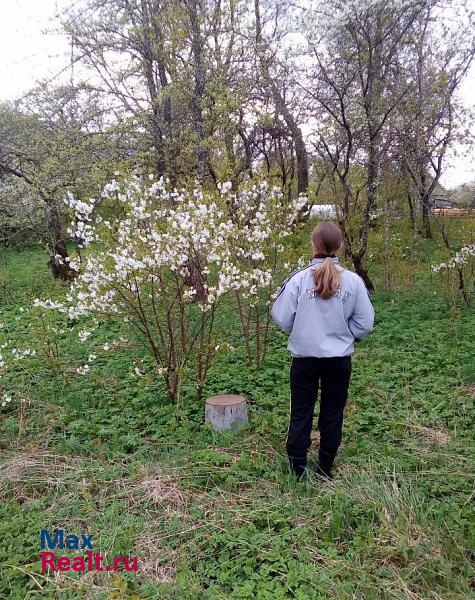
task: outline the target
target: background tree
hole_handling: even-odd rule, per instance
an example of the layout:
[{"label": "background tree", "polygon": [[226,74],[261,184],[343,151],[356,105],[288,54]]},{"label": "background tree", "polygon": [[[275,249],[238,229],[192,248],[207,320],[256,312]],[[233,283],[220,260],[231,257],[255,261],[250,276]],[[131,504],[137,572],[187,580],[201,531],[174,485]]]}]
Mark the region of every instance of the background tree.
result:
[{"label": "background tree", "polygon": [[12,246],[20,249],[28,242],[40,240],[42,233],[45,229],[44,218],[44,207],[41,198],[34,194],[29,185],[23,180],[10,175],[4,175],[0,180],[0,247]]},{"label": "background tree", "polygon": [[[281,129],[285,129],[292,142],[291,154],[295,156],[297,176],[297,194],[306,194],[309,183],[309,174],[307,150],[302,130],[295,115],[301,107],[296,100],[296,87],[285,68],[279,62],[277,51],[279,44],[286,43],[285,37],[288,29],[288,19],[285,13],[285,3],[277,2],[272,6],[272,10],[267,12],[264,23],[261,14],[261,5],[260,0],[254,0],[255,18],[255,37],[256,55],[258,59],[262,87],[269,90],[275,106],[276,118],[276,126],[281,123]],[[272,24],[272,37],[273,47],[265,35],[264,29],[267,24]],[[292,96],[292,104],[287,98]],[[283,118],[283,123],[279,122],[279,117]]]},{"label": "background tree", "polygon": [[308,20],[308,10],[303,13],[301,22],[305,33],[311,65],[307,70],[307,76],[301,85],[312,108],[314,119],[318,124],[314,146],[326,167],[338,207],[338,222],[344,233],[346,254],[369,289],[373,289],[373,284],[364,265],[364,259],[368,246],[368,230],[371,213],[376,205],[381,169],[387,158],[388,149],[392,142],[391,125],[396,108],[410,89],[410,84],[399,88],[398,65],[400,51],[425,2],[401,2],[396,4],[380,2],[342,2],[337,0],[316,6],[312,14],[312,20]]},{"label": "background tree", "polygon": [[[457,93],[475,55],[475,39],[472,32],[475,22],[475,12],[465,1],[459,2],[430,2],[425,4],[414,23],[404,53],[401,58],[403,80],[400,86],[406,86],[410,82],[410,93],[403,96],[397,107],[398,118],[395,122],[394,129],[399,147],[397,151],[402,174],[406,181],[409,206],[415,237],[419,233],[416,221],[418,211],[422,218],[422,231],[425,238],[432,238],[429,218],[431,197],[442,175],[448,149],[453,141],[462,142],[465,134],[464,120],[466,113],[458,100]],[[449,19],[441,14],[442,8],[449,12]]]},{"label": "background tree", "polygon": [[65,209],[64,199],[68,190],[80,195],[96,193],[103,181],[116,166],[119,151],[117,130],[107,132],[101,115],[90,97],[82,98],[78,90],[64,87],[53,90],[46,88],[38,88],[23,101],[22,105],[4,105],[0,107],[0,171],[3,175],[17,178],[28,184],[33,195],[41,200],[45,214],[44,226],[40,231],[40,237],[50,255],[49,265],[54,276],[67,280],[75,277],[75,272],[67,265],[68,252],[61,216]]}]

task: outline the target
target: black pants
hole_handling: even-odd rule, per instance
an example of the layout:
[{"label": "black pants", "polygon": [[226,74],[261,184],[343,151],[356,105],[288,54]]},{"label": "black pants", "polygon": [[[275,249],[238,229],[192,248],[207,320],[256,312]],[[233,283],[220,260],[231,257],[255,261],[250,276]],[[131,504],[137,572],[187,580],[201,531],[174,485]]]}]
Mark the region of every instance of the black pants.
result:
[{"label": "black pants", "polygon": [[334,460],[341,442],[344,409],[347,399],[352,367],[350,355],[342,357],[321,358],[311,357],[293,357],[290,370],[291,410],[290,421],[286,444],[287,452],[291,466],[298,475],[302,473],[307,461],[307,453],[311,445],[311,433],[315,403],[317,398],[319,383],[321,388],[320,407],[318,422],[318,428],[320,432],[319,464],[323,471],[329,472]]}]

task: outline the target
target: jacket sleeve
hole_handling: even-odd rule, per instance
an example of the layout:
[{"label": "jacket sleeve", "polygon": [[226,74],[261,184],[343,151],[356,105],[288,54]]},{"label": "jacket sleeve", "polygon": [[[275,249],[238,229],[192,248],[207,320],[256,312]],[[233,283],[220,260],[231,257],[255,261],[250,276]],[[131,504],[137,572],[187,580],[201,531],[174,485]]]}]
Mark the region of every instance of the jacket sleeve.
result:
[{"label": "jacket sleeve", "polygon": [[271,316],[278,326],[288,333],[292,332],[298,302],[299,278],[291,276],[283,285],[276,298],[271,311]]},{"label": "jacket sleeve", "polygon": [[348,326],[357,341],[364,339],[373,329],[374,321],[374,308],[368,291],[362,279],[358,276],[356,300],[354,310],[348,321]]}]

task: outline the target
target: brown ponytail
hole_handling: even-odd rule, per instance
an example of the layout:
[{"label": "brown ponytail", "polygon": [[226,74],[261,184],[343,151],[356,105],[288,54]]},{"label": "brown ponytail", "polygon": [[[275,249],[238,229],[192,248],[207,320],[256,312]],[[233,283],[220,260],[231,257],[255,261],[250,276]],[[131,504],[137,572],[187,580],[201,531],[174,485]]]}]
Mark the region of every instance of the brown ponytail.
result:
[{"label": "brown ponytail", "polygon": [[[341,230],[335,223],[328,221],[323,221],[316,226],[312,233],[312,243],[314,252],[329,255],[334,254],[341,246],[343,242],[343,238]],[[328,299],[333,297],[341,282],[340,273],[342,269],[334,264],[331,257],[327,256],[321,266],[314,270],[314,275],[315,289],[321,299]]]}]

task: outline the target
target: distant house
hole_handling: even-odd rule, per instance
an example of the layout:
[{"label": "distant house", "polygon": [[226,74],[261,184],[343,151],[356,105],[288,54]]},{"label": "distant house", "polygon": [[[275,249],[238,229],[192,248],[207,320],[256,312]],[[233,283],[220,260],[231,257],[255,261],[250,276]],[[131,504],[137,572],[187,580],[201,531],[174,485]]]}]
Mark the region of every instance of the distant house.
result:
[{"label": "distant house", "polygon": [[438,182],[437,183],[430,197],[430,206],[431,210],[438,209],[449,209],[454,207],[454,203],[449,198],[449,194],[447,190]]},{"label": "distant house", "polygon": [[430,199],[430,203],[431,209],[445,209],[454,208],[454,203],[448,199],[446,192],[442,194],[433,194]]}]

